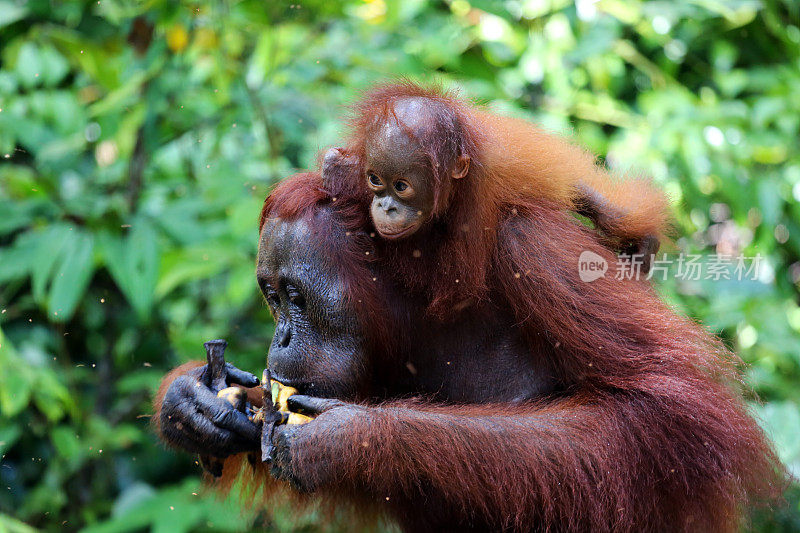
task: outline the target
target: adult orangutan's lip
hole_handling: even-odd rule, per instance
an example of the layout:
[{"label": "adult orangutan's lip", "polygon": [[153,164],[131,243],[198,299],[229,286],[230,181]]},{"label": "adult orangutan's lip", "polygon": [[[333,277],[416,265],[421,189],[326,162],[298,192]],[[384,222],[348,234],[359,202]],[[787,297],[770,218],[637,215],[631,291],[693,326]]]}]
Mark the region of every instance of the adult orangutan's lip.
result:
[{"label": "adult orangutan's lip", "polygon": [[276,374],[272,373],[271,375],[271,379],[282,384],[280,385],[291,387],[297,389],[298,394],[304,394],[308,390],[310,385],[309,382],[289,379],[282,378],[282,377]]}]

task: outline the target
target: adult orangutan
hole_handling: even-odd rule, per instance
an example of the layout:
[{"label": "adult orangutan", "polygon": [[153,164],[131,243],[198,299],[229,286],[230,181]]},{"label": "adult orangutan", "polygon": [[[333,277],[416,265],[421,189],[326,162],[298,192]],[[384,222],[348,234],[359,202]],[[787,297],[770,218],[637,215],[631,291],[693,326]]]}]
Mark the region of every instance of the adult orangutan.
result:
[{"label": "adult orangutan", "polygon": [[[361,231],[366,217],[358,205],[330,197],[317,174],[308,173],[284,181],[270,194],[264,207],[256,278],[277,320],[267,362],[274,377],[299,389],[302,396],[292,396],[294,409],[319,415],[309,424],[275,428],[271,464],[249,466],[244,457],[259,450],[258,428],[210,391],[201,365],[180,367],[165,377],[156,400],[156,421],[165,440],[177,447],[226,459],[223,480],[231,480],[241,469],[254,471],[253,482],[268,487],[287,479],[290,487],[335,501],[354,502],[361,509],[387,513],[407,531],[563,530],[568,531],[736,531],[748,503],[772,497],[782,485],[780,464],[740,398],[733,355],[699,326],[668,309],[647,284],[608,276],[587,284],[579,281],[577,255],[588,249],[613,264],[613,254],[599,242],[598,235],[551,202],[543,201],[523,217],[508,217],[500,229],[507,247],[535,246],[534,250],[497,250],[525,255],[530,273],[519,277],[510,269],[493,273],[492,283],[508,286],[495,294],[513,294],[512,286],[537,297],[528,310],[540,333],[520,326],[515,302],[483,299],[447,327],[425,315],[425,296],[406,292],[391,282],[390,265],[374,258],[374,240]],[[254,385],[255,377],[231,368],[228,382]]]}]

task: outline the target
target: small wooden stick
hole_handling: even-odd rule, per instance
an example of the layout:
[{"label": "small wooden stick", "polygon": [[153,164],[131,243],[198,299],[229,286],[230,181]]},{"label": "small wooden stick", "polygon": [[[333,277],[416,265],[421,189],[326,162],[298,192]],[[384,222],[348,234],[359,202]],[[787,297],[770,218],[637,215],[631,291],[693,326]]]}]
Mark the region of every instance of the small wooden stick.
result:
[{"label": "small wooden stick", "polygon": [[209,341],[204,344],[207,354],[208,369],[210,382],[210,387],[215,393],[227,387],[226,378],[226,365],[224,355],[227,344],[226,340],[219,339]]},{"label": "small wooden stick", "polygon": [[266,462],[270,461],[270,457],[273,447],[271,442],[272,434],[278,414],[272,400],[271,389],[271,382],[269,369],[264,369],[261,382],[263,401],[262,414],[263,412],[263,422],[261,440],[262,462]]}]

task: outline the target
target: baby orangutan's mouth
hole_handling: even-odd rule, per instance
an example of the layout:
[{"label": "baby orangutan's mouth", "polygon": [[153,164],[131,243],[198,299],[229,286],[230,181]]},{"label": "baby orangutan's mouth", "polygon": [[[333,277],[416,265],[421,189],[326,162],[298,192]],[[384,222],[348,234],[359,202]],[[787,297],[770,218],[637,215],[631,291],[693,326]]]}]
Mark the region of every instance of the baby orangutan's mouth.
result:
[{"label": "baby orangutan's mouth", "polygon": [[[414,223],[410,225],[403,227],[397,231],[392,231],[387,228],[376,227],[379,234],[385,239],[394,240],[409,236],[415,232],[419,228],[420,224],[418,223]],[[394,229],[394,225],[390,228]]]}]

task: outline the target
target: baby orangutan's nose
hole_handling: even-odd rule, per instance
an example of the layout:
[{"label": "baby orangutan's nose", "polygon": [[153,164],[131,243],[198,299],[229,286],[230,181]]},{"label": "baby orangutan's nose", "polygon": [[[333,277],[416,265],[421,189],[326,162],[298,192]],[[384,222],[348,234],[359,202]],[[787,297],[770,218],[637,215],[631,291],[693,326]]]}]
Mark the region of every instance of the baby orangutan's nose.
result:
[{"label": "baby orangutan's nose", "polygon": [[381,208],[386,214],[391,215],[396,215],[398,211],[395,200],[391,197],[386,197],[380,200],[379,204]]}]

